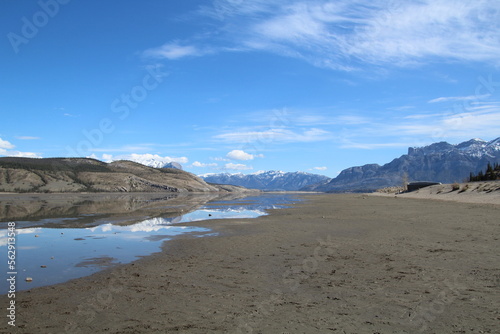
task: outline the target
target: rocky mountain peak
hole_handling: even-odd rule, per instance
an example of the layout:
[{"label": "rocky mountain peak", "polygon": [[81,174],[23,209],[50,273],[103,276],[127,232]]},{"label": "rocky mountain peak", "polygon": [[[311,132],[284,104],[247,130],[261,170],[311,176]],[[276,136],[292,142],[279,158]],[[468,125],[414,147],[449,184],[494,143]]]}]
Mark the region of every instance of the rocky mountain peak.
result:
[{"label": "rocky mountain peak", "polygon": [[271,170],[272,171],[261,171],[250,174],[229,174],[225,173],[217,174],[211,174],[199,175],[207,182],[221,184],[228,184],[246,187],[247,188],[263,190],[275,190],[296,191],[308,185],[320,182],[324,182],[331,179],[326,176],[301,172],[287,172]]},{"label": "rocky mountain peak", "polygon": [[447,183],[460,182],[467,178],[471,172],[477,173],[485,168],[488,163],[500,163],[500,138],[488,142],[476,138],[454,145],[444,142],[440,142],[422,147],[409,147],[408,153],[382,166],[371,164],[348,168],[342,171],[337,177],[326,183],[306,187],[302,190],[311,190],[333,192],[350,192],[372,191],[380,188],[396,186],[402,186],[403,176],[407,177],[409,181],[427,181]]}]

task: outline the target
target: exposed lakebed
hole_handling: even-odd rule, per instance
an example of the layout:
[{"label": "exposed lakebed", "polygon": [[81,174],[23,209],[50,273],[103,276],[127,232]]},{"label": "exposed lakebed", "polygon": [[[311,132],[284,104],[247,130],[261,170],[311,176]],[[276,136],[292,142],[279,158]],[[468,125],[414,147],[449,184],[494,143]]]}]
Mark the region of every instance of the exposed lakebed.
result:
[{"label": "exposed lakebed", "polygon": [[[7,228],[9,222],[14,222],[16,229],[16,287],[17,291],[64,282],[74,278],[82,277],[112,266],[133,261],[141,257],[160,251],[162,242],[183,234],[189,234],[196,238],[214,234],[209,228],[183,224],[202,220],[234,218],[241,219],[258,217],[266,214],[266,209],[275,209],[296,201],[293,195],[287,194],[236,195],[198,194],[191,195],[131,194],[86,194],[76,195],[53,194],[49,195],[0,195],[0,255],[6,260],[2,262],[3,273],[11,272],[7,266]],[[1,295],[9,290],[5,279],[0,282]],[[31,282],[24,281],[28,277],[33,278]]]}]

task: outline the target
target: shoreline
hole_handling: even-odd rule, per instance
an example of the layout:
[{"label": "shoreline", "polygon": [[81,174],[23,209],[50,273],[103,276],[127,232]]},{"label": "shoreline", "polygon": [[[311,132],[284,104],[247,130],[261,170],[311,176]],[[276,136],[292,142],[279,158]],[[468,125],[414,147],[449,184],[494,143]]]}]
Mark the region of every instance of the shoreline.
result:
[{"label": "shoreline", "polygon": [[[307,199],[286,208],[268,211],[268,215],[257,218],[202,221],[186,224],[210,228],[219,235],[202,238],[180,237],[163,244],[162,251],[130,263],[58,285],[38,288],[16,294],[17,316],[15,328],[8,326],[6,317],[0,327],[15,333],[84,333],[183,332],[187,333],[262,332],[266,333],[299,332],[365,333],[384,332],[413,333],[418,331],[448,333],[472,329],[493,333],[500,320],[500,254],[496,253],[499,231],[497,206],[374,196],[358,194],[300,194],[299,198]],[[0,303],[6,306],[7,298],[3,294]]]},{"label": "shoreline", "polygon": [[487,204],[500,205],[500,181],[480,181],[478,182],[472,182],[449,184],[442,184],[425,187],[412,192],[400,193],[391,192],[387,193],[383,192],[376,192],[367,194],[367,195],[391,197],[407,198],[433,200],[447,201],[451,201],[459,203],[470,203]]}]

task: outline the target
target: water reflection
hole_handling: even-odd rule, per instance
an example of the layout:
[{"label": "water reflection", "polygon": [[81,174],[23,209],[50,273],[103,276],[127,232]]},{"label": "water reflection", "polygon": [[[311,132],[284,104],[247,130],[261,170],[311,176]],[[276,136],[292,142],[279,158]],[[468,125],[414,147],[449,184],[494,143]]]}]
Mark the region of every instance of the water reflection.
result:
[{"label": "water reflection", "polygon": [[[178,235],[188,233],[199,235],[209,233],[210,229],[187,226],[176,226],[161,218],[155,218],[126,226],[119,226],[109,223],[90,228],[67,228],[61,229],[41,227],[37,228],[19,229],[17,236],[17,254],[18,290],[28,289],[32,287],[47,285],[64,282],[70,279],[88,275],[107,267],[121,263],[127,263],[160,250],[161,242]],[[0,234],[0,240],[5,240],[5,229]],[[33,281],[28,283],[23,280],[27,277],[32,277]]]},{"label": "water reflection", "polygon": [[[28,195],[0,196],[0,228],[0,254],[7,256],[7,222],[12,221],[16,222],[16,249],[17,291],[64,282],[70,279],[85,276],[114,265],[131,262],[140,257],[149,255],[160,250],[162,242],[179,235],[189,233],[194,236],[204,236],[213,234],[209,229],[178,224],[210,219],[239,218],[254,218],[266,214],[265,209],[278,208],[293,201],[292,196],[268,195],[246,197],[241,194],[221,197],[214,194],[192,195],[172,195],[160,197],[156,194],[125,195],[115,194],[78,195]],[[7,282],[3,279],[0,284],[1,294],[7,292]],[[7,274],[6,261],[2,261],[3,272]],[[29,283],[24,281],[26,277],[32,277],[33,281]]]}]

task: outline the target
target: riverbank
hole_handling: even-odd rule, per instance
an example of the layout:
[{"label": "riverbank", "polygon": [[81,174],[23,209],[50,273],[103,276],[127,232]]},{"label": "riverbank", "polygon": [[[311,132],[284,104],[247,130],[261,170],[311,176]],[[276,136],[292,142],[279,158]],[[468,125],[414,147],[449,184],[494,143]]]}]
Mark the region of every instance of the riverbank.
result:
[{"label": "riverbank", "polygon": [[[498,206],[363,195],[314,194],[300,196],[306,200],[286,209],[272,210],[270,215],[253,219],[198,221],[195,226],[211,228],[219,236],[199,238],[184,237],[167,242],[161,252],[132,263],[59,285],[39,288],[16,294],[16,328],[10,328],[5,316],[0,328],[15,333],[252,333],[426,333],[494,333],[500,324],[500,270]],[[2,308],[6,310],[8,299],[6,295],[0,297]]]}]

